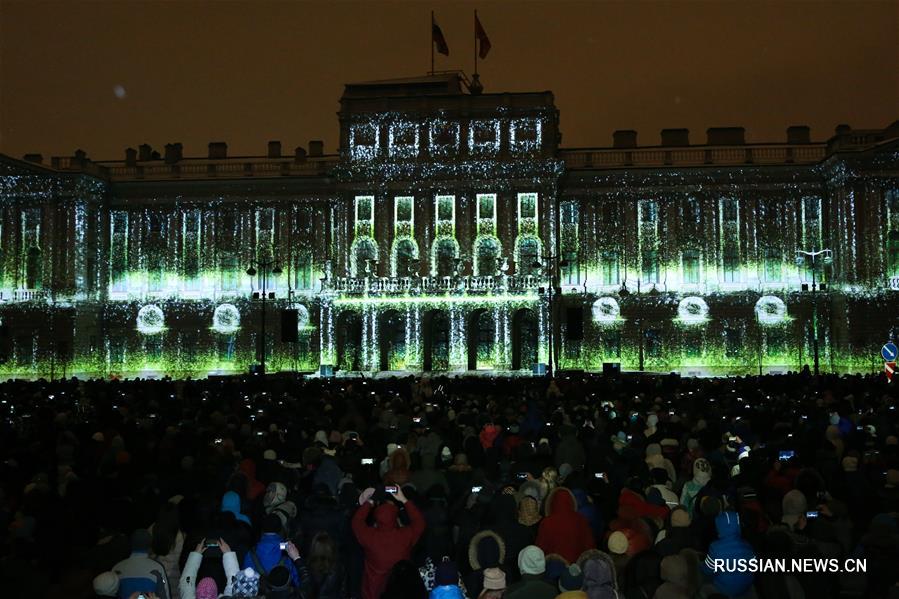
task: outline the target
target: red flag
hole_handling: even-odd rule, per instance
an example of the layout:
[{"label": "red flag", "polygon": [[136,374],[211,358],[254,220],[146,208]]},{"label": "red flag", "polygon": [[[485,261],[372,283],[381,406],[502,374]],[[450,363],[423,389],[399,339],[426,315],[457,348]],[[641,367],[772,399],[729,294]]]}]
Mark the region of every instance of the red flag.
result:
[{"label": "red flag", "polygon": [[485,59],[491,48],[491,44],[489,39],[478,18],[477,13],[475,13],[475,36],[479,43],[479,59]]},{"label": "red flag", "polygon": [[432,43],[436,45],[437,52],[447,56],[449,55],[449,51],[447,43],[443,34],[438,24],[434,21],[432,16]]}]

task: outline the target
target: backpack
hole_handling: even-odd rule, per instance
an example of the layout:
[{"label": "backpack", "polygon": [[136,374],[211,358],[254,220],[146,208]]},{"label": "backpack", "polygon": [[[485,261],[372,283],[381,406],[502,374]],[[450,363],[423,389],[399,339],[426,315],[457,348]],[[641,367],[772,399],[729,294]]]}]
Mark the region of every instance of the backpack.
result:
[{"label": "backpack", "polygon": [[[271,592],[288,590],[290,587],[290,581],[288,578],[287,586],[275,588],[270,585],[268,581],[268,575],[271,570],[265,570],[255,551],[251,549],[250,554],[255,569],[259,575],[259,595],[265,595]],[[281,559],[279,561],[272,569],[276,567],[285,565],[285,557],[282,553]]]}]

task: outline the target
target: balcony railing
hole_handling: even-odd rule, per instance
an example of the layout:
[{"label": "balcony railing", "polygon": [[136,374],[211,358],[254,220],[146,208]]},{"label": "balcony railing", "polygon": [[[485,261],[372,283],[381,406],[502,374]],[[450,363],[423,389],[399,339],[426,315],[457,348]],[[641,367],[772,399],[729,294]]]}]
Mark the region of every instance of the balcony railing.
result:
[{"label": "balcony railing", "polygon": [[442,294],[456,292],[467,292],[478,293],[501,292],[520,293],[534,290],[547,285],[548,281],[543,276],[525,275],[501,276],[424,277],[373,277],[367,278],[339,277],[327,283],[325,289],[332,292],[347,294],[394,294],[411,293]]},{"label": "balcony railing", "polygon": [[0,301],[18,302],[41,301],[46,301],[49,297],[49,291],[42,289],[5,289],[0,291]]},{"label": "balcony railing", "polygon": [[560,155],[569,169],[596,169],[626,167],[699,166],[710,165],[775,164],[806,164],[818,162],[825,158],[827,149],[825,144],[803,144],[799,145],[771,144],[708,147],[702,146],[678,148],[590,149],[560,150]]}]

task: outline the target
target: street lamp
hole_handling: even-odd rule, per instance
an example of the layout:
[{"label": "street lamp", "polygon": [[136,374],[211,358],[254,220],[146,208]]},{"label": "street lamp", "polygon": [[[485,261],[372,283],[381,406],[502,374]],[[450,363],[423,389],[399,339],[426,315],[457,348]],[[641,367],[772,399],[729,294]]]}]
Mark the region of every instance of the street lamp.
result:
[{"label": "street lamp", "polygon": [[262,276],[261,305],[260,334],[260,345],[258,349],[260,357],[260,374],[265,374],[266,350],[266,302],[268,294],[267,289],[268,278],[267,273],[277,276],[282,273],[282,269],[277,264],[274,258],[268,259],[252,260],[250,265],[246,270],[246,274],[251,277],[257,276],[257,265]]},{"label": "street lamp", "polygon": [[[555,307],[557,303],[556,299],[560,293],[561,288],[557,286],[557,281],[560,274],[560,269],[568,267],[569,263],[567,259],[563,259],[560,261],[558,256],[550,255],[544,255],[540,257],[543,261],[548,263],[549,286],[548,290],[549,314],[549,356],[548,373],[551,379],[554,371],[558,369],[558,353],[555,349]],[[539,258],[536,257],[531,267],[538,270],[544,267]]]},{"label": "street lamp", "polygon": [[[819,374],[819,347],[817,317],[817,293],[818,287],[816,275],[818,259],[821,255],[823,264],[829,264],[832,260],[832,250],[828,249],[806,251],[804,250],[797,250],[797,265],[801,265],[807,259],[811,261],[812,279],[812,284],[811,288],[813,301],[813,313],[812,317],[813,335],[814,372],[815,376]],[[827,287],[822,285],[823,291]]]}]

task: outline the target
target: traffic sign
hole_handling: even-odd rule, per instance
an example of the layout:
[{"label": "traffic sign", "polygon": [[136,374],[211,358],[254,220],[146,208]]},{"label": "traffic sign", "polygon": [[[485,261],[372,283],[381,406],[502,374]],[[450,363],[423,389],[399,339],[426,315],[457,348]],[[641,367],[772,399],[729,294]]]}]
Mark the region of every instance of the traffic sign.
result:
[{"label": "traffic sign", "polygon": [[889,361],[884,364],[884,372],[888,381],[891,382],[896,370],[896,362]]},{"label": "traffic sign", "polygon": [[881,350],[881,354],[883,358],[886,362],[891,362],[896,360],[899,355],[899,349],[896,344],[891,341],[883,345]]}]

